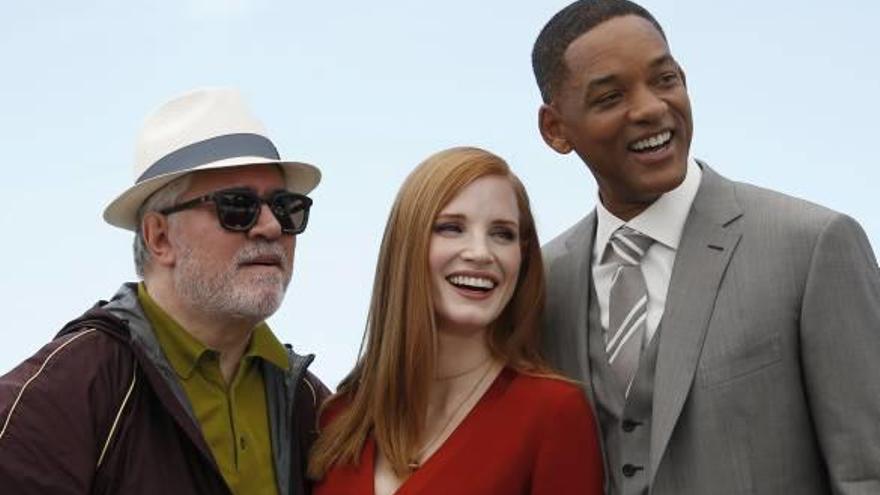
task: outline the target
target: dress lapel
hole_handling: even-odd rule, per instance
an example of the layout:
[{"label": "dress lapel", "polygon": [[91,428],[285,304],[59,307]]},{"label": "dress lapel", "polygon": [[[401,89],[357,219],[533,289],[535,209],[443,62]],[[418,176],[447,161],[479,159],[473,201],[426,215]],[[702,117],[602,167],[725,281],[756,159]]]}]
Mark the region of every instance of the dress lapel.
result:
[{"label": "dress lapel", "polygon": [[718,291],[726,269],[741,236],[734,221],[743,214],[735,197],[733,183],[719,176],[706,165],[702,164],[703,178],[685,225],[672,273],[662,322],[663,330],[660,338],[655,377],[651,436],[650,475],[653,479],[691,387]]}]

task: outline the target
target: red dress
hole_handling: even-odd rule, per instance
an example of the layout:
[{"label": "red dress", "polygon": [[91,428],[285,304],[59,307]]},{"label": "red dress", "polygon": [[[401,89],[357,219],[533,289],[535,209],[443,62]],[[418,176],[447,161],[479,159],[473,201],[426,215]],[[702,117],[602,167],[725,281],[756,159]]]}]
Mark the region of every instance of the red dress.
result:
[{"label": "red dress", "polygon": [[[557,379],[533,377],[505,368],[479,401],[439,449],[400,486],[395,495],[450,495],[510,495],[525,494],[548,495],[598,495],[602,493],[603,474],[595,421],[581,389],[575,385]],[[374,477],[375,441],[368,439],[363,449],[358,466],[334,466],[314,488],[314,495],[373,495]]]}]

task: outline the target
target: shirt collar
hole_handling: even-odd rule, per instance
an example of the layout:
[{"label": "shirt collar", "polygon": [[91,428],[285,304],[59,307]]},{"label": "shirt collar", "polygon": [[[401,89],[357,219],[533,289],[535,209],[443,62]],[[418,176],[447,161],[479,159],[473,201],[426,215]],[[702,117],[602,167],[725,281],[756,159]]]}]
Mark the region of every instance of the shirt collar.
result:
[{"label": "shirt collar", "polygon": [[[170,364],[181,379],[187,379],[191,377],[193,372],[205,354],[216,352],[205,346],[197,340],[159,306],[148,293],[143,282],[138,284],[138,298],[143,309],[153,328],[157,338]],[[283,370],[287,370],[289,366],[286,349],[276,338],[266,323],[262,322],[255,327],[250,341],[242,359],[258,357],[270,363]]]},{"label": "shirt collar", "polygon": [[191,335],[166,312],[158,304],[147,292],[145,284],[142,282],[138,284],[138,299],[149,321],[166,357],[178,376],[182,379],[189,379],[202,357],[211,351]]},{"label": "shirt collar", "polygon": [[249,346],[244,355],[246,357],[259,357],[265,361],[272,364],[282,370],[287,370],[289,367],[288,354],[285,348],[276,337],[267,324],[264,322],[258,325],[254,330]]},{"label": "shirt collar", "polygon": [[640,214],[626,222],[610,213],[599,200],[596,208],[597,216],[597,226],[593,252],[595,259],[600,259],[605,250],[606,245],[615,231],[624,224],[650,237],[654,240],[672,249],[677,250],[688,214],[691,206],[699,188],[702,172],[699,166],[693,158],[688,158],[685,179],[676,188],[662,195]]}]

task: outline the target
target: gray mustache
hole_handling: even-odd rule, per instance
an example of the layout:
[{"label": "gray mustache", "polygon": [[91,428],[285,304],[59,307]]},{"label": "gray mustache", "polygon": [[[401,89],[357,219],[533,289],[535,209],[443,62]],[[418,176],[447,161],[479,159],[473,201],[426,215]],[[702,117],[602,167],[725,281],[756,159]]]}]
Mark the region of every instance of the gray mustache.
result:
[{"label": "gray mustache", "polygon": [[236,255],[234,261],[237,264],[250,262],[261,257],[276,257],[281,260],[283,266],[289,266],[290,260],[290,255],[281,245],[276,243],[267,244],[261,244],[255,243],[244,246]]}]

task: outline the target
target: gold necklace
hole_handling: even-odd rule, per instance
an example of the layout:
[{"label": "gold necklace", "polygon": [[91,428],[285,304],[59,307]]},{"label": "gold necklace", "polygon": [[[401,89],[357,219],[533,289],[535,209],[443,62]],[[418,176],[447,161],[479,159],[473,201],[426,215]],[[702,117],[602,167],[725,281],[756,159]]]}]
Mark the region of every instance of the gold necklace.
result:
[{"label": "gold necklace", "polygon": [[485,360],[473,366],[462,371],[456,372],[448,375],[442,376],[435,376],[434,379],[436,381],[447,381],[464,376],[473,372],[483,367],[488,362],[492,360],[491,356]]},{"label": "gold necklace", "polygon": [[449,427],[453,420],[458,414],[466,402],[468,402],[483,383],[493,367],[493,360],[489,359],[485,370],[478,380],[474,384],[468,392],[455,408],[448,416],[442,428],[431,439],[424,447],[417,452],[415,457],[409,461],[408,466],[411,470],[417,470],[421,465],[420,459],[443,435]]}]

